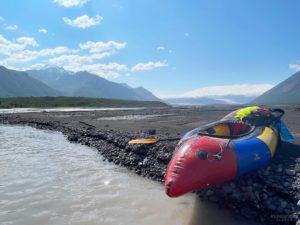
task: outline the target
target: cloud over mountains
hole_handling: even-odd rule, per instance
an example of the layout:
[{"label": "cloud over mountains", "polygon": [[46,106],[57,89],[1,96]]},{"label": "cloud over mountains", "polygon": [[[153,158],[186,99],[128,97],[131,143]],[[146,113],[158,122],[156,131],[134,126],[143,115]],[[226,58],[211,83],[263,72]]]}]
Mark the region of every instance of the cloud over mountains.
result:
[{"label": "cloud over mountains", "polygon": [[265,92],[273,87],[275,85],[269,84],[236,84],[234,85],[230,85],[210,86],[201,88],[186,92],[186,93],[176,96],[179,97],[195,97],[214,96],[235,95],[253,96],[257,96]]},{"label": "cloud over mountains", "polygon": [[120,50],[126,48],[128,42],[119,42],[110,40],[106,42],[102,41],[89,41],[79,44],[77,48],[70,48],[66,46],[59,46],[51,48],[40,48],[39,44],[34,37],[27,37],[23,36],[13,40],[6,39],[4,36],[0,35],[0,55],[2,59],[0,57],[0,65],[3,65],[13,69],[24,69],[22,70],[41,68],[47,65],[58,66],[73,72],[86,71],[90,72],[105,78],[116,78],[120,76],[120,73],[130,71],[137,73],[154,69],[168,66],[168,63],[157,61],[151,61],[143,63],[137,63],[131,67],[122,63],[112,61],[112,62],[103,63],[102,60],[109,58],[119,53]]}]

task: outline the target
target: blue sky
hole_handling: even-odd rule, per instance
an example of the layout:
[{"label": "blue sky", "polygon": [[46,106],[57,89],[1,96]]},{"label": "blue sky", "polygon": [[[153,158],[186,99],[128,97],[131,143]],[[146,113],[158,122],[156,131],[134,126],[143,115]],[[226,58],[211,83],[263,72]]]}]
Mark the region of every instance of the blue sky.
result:
[{"label": "blue sky", "polygon": [[146,1],[136,0],[23,0],[0,1],[0,64],[15,69],[39,68],[46,65],[62,66],[66,69],[75,71],[86,70],[116,82],[125,82],[132,86],[143,86],[159,96],[168,96],[204,92],[208,90],[227,91],[241,84],[240,93],[245,89],[263,91],[285,79],[299,69],[300,52],[299,1],[294,1],[262,0],[204,0],[191,1],[173,0],[150,0]]}]

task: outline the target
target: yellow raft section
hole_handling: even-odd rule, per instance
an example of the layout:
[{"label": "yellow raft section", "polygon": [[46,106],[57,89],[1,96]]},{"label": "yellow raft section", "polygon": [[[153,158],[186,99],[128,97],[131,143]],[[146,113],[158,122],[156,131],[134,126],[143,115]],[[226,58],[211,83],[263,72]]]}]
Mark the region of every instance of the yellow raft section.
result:
[{"label": "yellow raft section", "polygon": [[214,135],[230,136],[230,129],[228,125],[226,124],[219,124],[213,127],[215,132]]},{"label": "yellow raft section", "polygon": [[[274,156],[277,147],[278,139],[278,133],[276,132],[271,128],[270,127],[266,127],[263,132],[263,133],[256,137],[265,143],[268,147],[270,151],[272,156]],[[241,120],[246,116],[250,114],[251,112],[255,110],[260,109],[260,107],[256,106],[252,106],[250,107],[246,107],[241,109],[236,112],[235,118],[237,118]]]},{"label": "yellow raft section", "polygon": [[277,147],[278,141],[278,133],[273,130],[272,128],[268,127],[266,127],[262,133],[262,134],[256,137],[265,143],[268,147],[270,151],[272,156],[274,156]]}]

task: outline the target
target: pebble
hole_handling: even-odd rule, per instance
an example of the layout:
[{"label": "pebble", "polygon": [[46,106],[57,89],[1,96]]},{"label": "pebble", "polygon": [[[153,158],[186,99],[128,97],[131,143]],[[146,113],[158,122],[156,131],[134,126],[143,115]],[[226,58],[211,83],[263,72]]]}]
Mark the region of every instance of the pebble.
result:
[{"label": "pebble", "polygon": [[224,185],[222,188],[222,190],[226,193],[224,194],[228,194],[231,193],[233,189],[232,188],[230,185]]},{"label": "pebble", "polygon": [[144,158],[143,162],[142,163],[144,166],[147,165],[148,161],[149,161],[148,158]]},{"label": "pebble", "polygon": [[271,210],[275,211],[276,209],[276,208],[272,203],[268,205],[268,208]]},{"label": "pebble", "polygon": [[258,215],[257,214],[256,211],[253,210],[249,208],[244,207],[246,208],[242,208],[241,210],[241,214],[245,217],[249,219],[254,217]]},{"label": "pebble", "polygon": [[213,191],[209,189],[206,193],[206,196],[211,196],[215,193]]},{"label": "pebble", "polygon": [[145,155],[147,154],[147,148],[143,145],[135,145],[137,146],[133,146],[132,149],[136,154],[140,154]]},{"label": "pebble", "polygon": [[268,176],[270,174],[268,170],[266,170],[263,174],[266,176]]},{"label": "pebble", "polygon": [[268,198],[268,196],[265,192],[263,195],[263,200],[267,200]]},{"label": "pebble", "polygon": [[287,208],[285,207],[289,204],[285,201],[282,201],[280,206],[283,208]]},{"label": "pebble", "polygon": [[286,174],[291,176],[296,174],[296,172],[297,171],[293,170],[286,169],[285,172]]},{"label": "pebble", "polygon": [[248,186],[246,190],[249,192],[252,192],[253,189],[252,186]]},{"label": "pebble", "polygon": [[240,199],[241,195],[239,191],[238,193],[237,191],[233,193],[231,197],[234,199]]},{"label": "pebble", "polygon": [[146,132],[150,135],[155,135],[156,134],[156,130],[154,129],[150,129]]},{"label": "pebble", "polygon": [[218,202],[220,200],[218,198],[214,196],[210,196],[209,199],[211,202]]}]

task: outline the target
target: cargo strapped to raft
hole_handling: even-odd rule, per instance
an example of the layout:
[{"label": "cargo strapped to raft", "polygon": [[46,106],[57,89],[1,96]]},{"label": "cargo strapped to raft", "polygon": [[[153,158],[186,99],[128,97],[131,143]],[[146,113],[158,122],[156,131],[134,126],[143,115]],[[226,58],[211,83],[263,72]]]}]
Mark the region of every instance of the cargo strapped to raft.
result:
[{"label": "cargo strapped to raft", "polygon": [[252,111],[247,115],[242,118],[242,121],[256,126],[267,126],[274,125],[278,122],[280,121],[281,117],[285,114],[284,110],[280,109],[279,109],[260,108]]},{"label": "cargo strapped to raft", "polygon": [[[204,129],[197,133],[201,136],[206,136],[215,138],[230,139],[237,139],[249,135],[255,131],[256,128],[257,127],[250,124],[244,122],[238,121],[232,121],[228,120],[230,121],[218,121],[209,125],[207,129],[204,128]],[[228,135],[221,135],[215,134],[213,133],[214,127],[219,125],[223,125],[223,124],[228,126],[228,127],[230,130],[230,134]],[[242,124],[249,127],[249,130],[243,133],[239,134],[233,134],[233,124]]]}]

